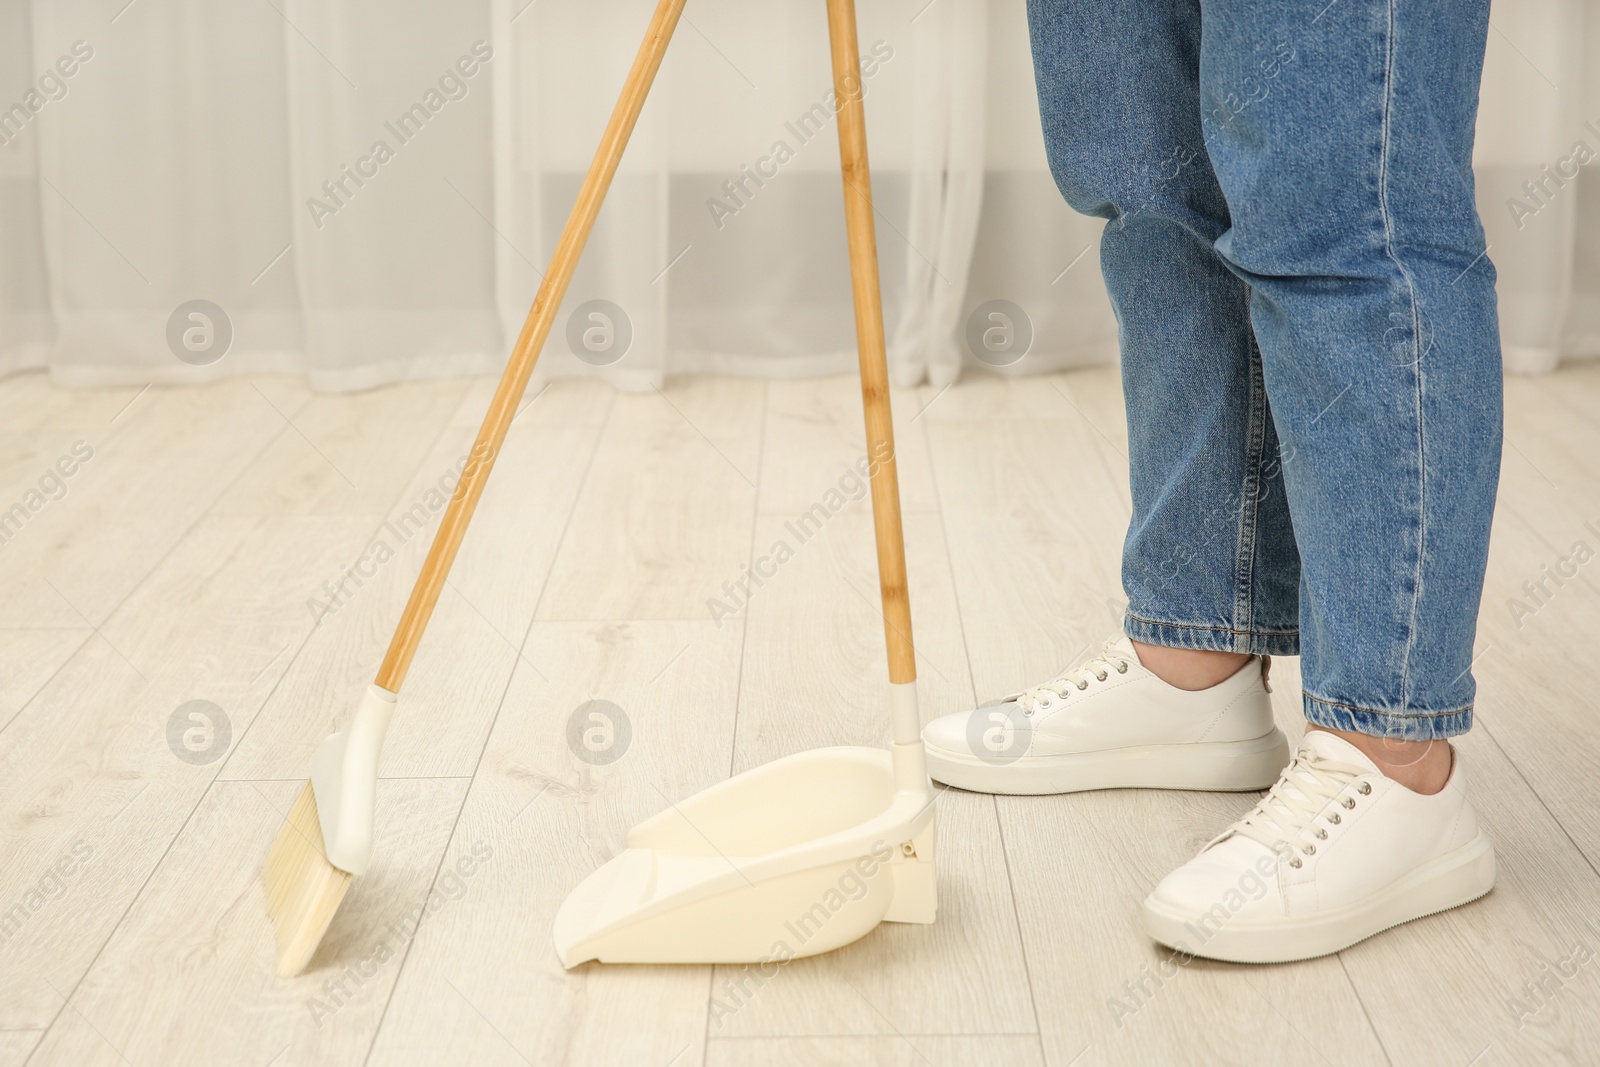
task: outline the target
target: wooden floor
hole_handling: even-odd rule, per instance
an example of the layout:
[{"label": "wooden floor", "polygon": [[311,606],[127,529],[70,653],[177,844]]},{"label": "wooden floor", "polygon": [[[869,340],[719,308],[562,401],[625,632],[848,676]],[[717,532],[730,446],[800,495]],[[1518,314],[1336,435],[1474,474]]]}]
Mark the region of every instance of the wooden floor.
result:
[{"label": "wooden floor", "polygon": [[[579,382],[553,385],[518,419],[415,665],[383,760],[376,864],[355,886],[306,976],[277,980],[259,865],[323,739],[374,672],[437,518],[438,488],[465,455],[491,383],[461,380],[322,397],[287,379],[236,381],[205,388],[62,392],[35,375],[0,381],[0,507],[40,505],[0,554],[0,902],[0,1016],[0,1065],[692,1064],[1378,1064],[1463,1066],[1600,1062],[1600,702],[1594,684],[1600,584],[1600,368],[1508,382],[1509,430],[1479,646],[1480,724],[1462,743],[1479,810],[1500,851],[1499,887],[1481,903],[1399,929],[1332,958],[1278,967],[1174,966],[1139,933],[1136,908],[1149,887],[1253,801],[1253,796],[1121,791],[1042,798],[998,798],[950,791],[939,802],[941,916],[934,926],[886,925],[856,944],[753,983],[730,967],[559,967],[550,944],[551,917],[567,890],[616,851],[629,825],[729,774],[813,745],[886,742],[883,655],[867,504],[849,500],[803,545],[784,526],[807,509],[855,495],[848,473],[865,451],[854,381],[690,380],[642,397]],[[1117,626],[1119,544],[1128,513],[1122,415],[1113,371],[1007,381],[977,375],[942,393],[904,390],[895,398],[922,703],[930,718],[1052,673]],[[567,742],[569,718],[592,699],[619,706],[632,736],[613,763],[581,761]],[[795,552],[745,603],[725,592],[781,539]],[[1582,542],[1577,575],[1533,601],[1525,589]],[[1275,669],[1282,727],[1299,735],[1294,662]]]}]

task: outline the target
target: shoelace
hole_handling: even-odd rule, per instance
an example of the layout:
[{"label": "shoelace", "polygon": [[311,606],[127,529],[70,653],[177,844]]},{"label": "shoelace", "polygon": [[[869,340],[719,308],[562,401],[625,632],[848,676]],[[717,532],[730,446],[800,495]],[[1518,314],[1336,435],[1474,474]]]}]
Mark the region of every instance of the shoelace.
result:
[{"label": "shoelace", "polygon": [[1089,680],[1105,681],[1111,671],[1121,674],[1127,672],[1129,665],[1127,658],[1111,646],[1107,646],[1080,664],[1063,672],[1051,680],[1023,691],[1016,699],[1026,715],[1030,716],[1042,706],[1058,698],[1065,699],[1071,691],[1080,691],[1088,688]]},{"label": "shoelace", "polygon": [[[1215,840],[1237,833],[1261,843],[1280,855],[1291,854],[1290,867],[1302,867],[1301,855],[1315,855],[1317,840],[1327,840],[1328,830],[1316,824],[1319,819],[1337,826],[1342,820],[1341,810],[1353,809],[1357,802],[1356,796],[1341,796],[1347,788],[1371,770],[1355,765],[1322,758],[1302,749],[1259,804]],[[1361,781],[1355,791],[1361,795],[1371,794],[1371,784]]]}]

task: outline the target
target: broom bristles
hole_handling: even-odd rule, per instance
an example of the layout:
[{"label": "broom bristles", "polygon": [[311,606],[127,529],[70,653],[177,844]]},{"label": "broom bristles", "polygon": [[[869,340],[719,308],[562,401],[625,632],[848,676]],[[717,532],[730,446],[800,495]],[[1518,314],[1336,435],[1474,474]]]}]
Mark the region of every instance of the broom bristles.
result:
[{"label": "broom bristles", "polygon": [[281,977],[294,977],[306,967],[326,932],[349,887],[352,875],[332,865],[326,857],[313,787],[308,780],[269,852],[264,867],[269,913],[276,927],[279,947],[277,970]]}]

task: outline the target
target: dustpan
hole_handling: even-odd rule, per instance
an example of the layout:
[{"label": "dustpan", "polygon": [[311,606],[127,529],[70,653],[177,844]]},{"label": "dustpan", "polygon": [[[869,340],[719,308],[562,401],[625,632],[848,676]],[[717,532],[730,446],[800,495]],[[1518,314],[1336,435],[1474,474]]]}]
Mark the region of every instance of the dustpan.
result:
[{"label": "dustpan", "polygon": [[933,796],[913,743],[897,743],[892,751],[861,747],[833,747],[798,753],[743,773],[676,804],[631,830],[624,850],[586,878],[567,896],[556,917],[553,934],[559,958],[569,968],[592,959],[607,963],[711,963],[778,962],[825,952],[859,939],[883,921],[932,923],[936,909]]},{"label": "dustpan", "polygon": [[[556,915],[553,934],[558,957],[569,968],[594,959],[604,963],[726,963],[779,962],[825,952],[855,941],[883,922],[932,923],[936,912],[934,794],[927,774],[915,690],[915,668],[890,407],[854,0],[826,0],[868,455],[881,458],[870,481],[890,680],[887,702],[893,737],[891,748],[836,747],[800,752],[746,772],[674,804],[630,831],[623,850],[573,888]],[[683,0],[662,0],[624,92],[624,102],[647,87],[678,18]]]}]

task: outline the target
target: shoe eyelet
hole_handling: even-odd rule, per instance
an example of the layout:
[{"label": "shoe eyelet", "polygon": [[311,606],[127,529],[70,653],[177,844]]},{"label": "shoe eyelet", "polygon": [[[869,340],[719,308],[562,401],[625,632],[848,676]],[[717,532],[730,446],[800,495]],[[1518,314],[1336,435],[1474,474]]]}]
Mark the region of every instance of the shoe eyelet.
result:
[{"label": "shoe eyelet", "polygon": [[1299,857],[1295,857],[1290,860],[1290,866],[1297,869],[1303,867],[1303,862]]},{"label": "shoe eyelet", "polygon": [[1370,783],[1366,782],[1361,782],[1357,791],[1363,795],[1369,795],[1372,791],[1372,787]]},{"label": "shoe eyelet", "polygon": [[1340,802],[1347,809],[1353,809],[1356,803],[1354,798],[1346,798]]},{"label": "shoe eyelet", "polygon": [[1088,687],[1087,682],[1077,685],[1076,688],[1080,691],[1086,690]]},{"label": "shoe eyelet", "polygon": [[1119,662],[1116,667],[1117,673],[1124,674],[1128,671],[1128,664],[1125,662]]},{"label": "shoe eyelet", "polygon": [[1097,672],[1096,677],[1097,681],[1103,682],[1107,680],[1108,675],[1103,672]]},{"label": "shoe eyelet", "polygon": [[1313,844],[1308,844],[1303,851],[1306,856],[1311,856],[1316,854],[1316,846]]},{"label": "shoe eyelet", "polygon": [[1328,832],[1324,829],[1320,828],[1316,830],[1316,835],[1320,841],[1328,839]]},{"label": "shoe eyelet", "polygon": [[1331,823],[1336,825],[1342,823],[1342,817],[1336,812],[1328,815],[1327,820]]}]

